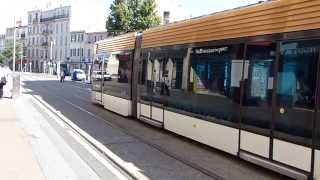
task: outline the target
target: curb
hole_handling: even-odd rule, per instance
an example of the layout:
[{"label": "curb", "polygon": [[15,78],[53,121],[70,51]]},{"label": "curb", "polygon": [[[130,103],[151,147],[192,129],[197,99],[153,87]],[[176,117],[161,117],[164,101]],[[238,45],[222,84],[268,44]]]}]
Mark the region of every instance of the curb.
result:
[{"label": "curb", "polygon": [[46,109],[55,115],[62,121],[72,129],[79,135],[88,143],[93,146],[96,150],[102,154],[116,165],[123,171],[128,174],[128,175],[134,179],[141,180],[151,180],[143,174],[139,172],[139,170],[130,163],[125,162],[119,157],[107,148],[101,143],[95,139],[75,124],[69,120],[63,115],[55,110],[49,105],[45,102],[39,98],[33,95],[32,94],[32,99],[37,102]]}]

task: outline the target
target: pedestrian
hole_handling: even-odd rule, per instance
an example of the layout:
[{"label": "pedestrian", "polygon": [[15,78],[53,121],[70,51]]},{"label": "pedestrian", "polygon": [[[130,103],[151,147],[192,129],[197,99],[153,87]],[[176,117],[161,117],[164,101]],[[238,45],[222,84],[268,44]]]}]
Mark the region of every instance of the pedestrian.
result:
[{"label": "pedestrian", "polygon": [[2,76],[0,79],[0,100],[3,96],[3,88],[6,84],[7,83],[6,80],[5,76]]},{"label": "pedestrian", "polygon": [[60,74],[60,82],[63,83],[65,79],[65,73],[63,69]]}]

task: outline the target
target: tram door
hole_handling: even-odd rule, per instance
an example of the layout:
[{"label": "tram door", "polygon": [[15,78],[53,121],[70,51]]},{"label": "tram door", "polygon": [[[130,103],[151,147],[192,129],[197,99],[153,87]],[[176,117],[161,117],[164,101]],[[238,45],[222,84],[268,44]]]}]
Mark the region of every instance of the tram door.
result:
[{"label": "tram door", "polygon": [[264,42],[248,44],[246,56],[248,67],[244,74],[244,92],[241,110],[241,131],[240,152],[243,151],[292,166],[310,172],[312,139],[315,113],[317,81],[317,72],[319,65],[319,47],[320,41],[311,41],[305,40],[294,42],[280,42],[277,47],[277,43],[268,42]]},{"label": "tram door", "polygon": [[152,61],[152,66],[151,83],[152,91],[150,91],[151,103],[150,114],[150,118],[153,122],[153,124],[159,126],[163,127],[164,101],[164,91],[165,87],[164,86],[165,81],[164,83],[165,76],[167,76],[164,71],[164,59],[157,59],[157,58]]},{"label": "tram door", "polygon": [[270,140],[273,114],[272,114],[274,83],[274,66],[276,59],[276,43],[270,42],[256,42],[254,43],[247,44],[246,59],[244,62],[243,87],[244,85],[241,115],[240,152],[243,151],[267,158],[270,158]]},{"label": "tram door", "polygon": [[93,102],[95,102],[99,104],[102,104],[103,102],[103,86],[104,80],[103,76],[105,69],[104,71],[105,63],[105,58],[99,58],[101,59],[94,62],[92,69],[93,67],[92,78],[91,76],[92,82],[92,98]]},{"label": "tram door", "polygon": [[[315,113],[317,80],[317,72],[319,65],[319,47],[320,41],[314,41],[303,40],[305,41],[284,42],[280,43],[280,51],[279,64],[277,68],[278,73],[277,78],[276,105],[275,112],[274,129],[273,160],[284,161],[288,164],[297,167],[306,171],[310,171],[312,140]],[[300,163],[295,163],[290,159],[299,159]],[[291,141],[290,145],[284,141]],[[287,156],[287,160],[283,158]]]}]

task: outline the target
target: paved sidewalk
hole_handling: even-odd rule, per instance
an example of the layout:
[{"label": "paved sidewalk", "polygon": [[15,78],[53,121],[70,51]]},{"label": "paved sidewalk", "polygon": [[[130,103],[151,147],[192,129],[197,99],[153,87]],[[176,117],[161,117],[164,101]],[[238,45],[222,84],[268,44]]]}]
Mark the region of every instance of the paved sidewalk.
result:
[{"label": "paved sidewalk", "polygon": [[0,99],[0,157],[0,180],[43,180],[45,179],[42,171],[32,150],[32,148],[27,139],[27,135],[21,127],[20,128],[17,122],[18,121],[16,113],[17,113],[14,104],[16,100],[8,99]]}]

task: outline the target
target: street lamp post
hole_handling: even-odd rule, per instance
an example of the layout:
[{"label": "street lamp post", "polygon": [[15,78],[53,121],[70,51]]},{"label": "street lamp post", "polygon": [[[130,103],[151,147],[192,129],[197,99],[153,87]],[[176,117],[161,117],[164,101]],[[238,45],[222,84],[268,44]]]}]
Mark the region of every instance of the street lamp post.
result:
[{"label": "street lamp post", "polygon": [[21,69],[20,69],[22,74],[23,71],[23,68],[22,64],[23,66],[22,60],[23,62],[23,46],[21,44],[21,60],[20,65]]},{"label": "street lamp post", "polygon": [[14,17],[14,26],[13,41],[13,72],[15,72],[15,60],[16,50],[15,52],[16,44],[16,22]]}]

